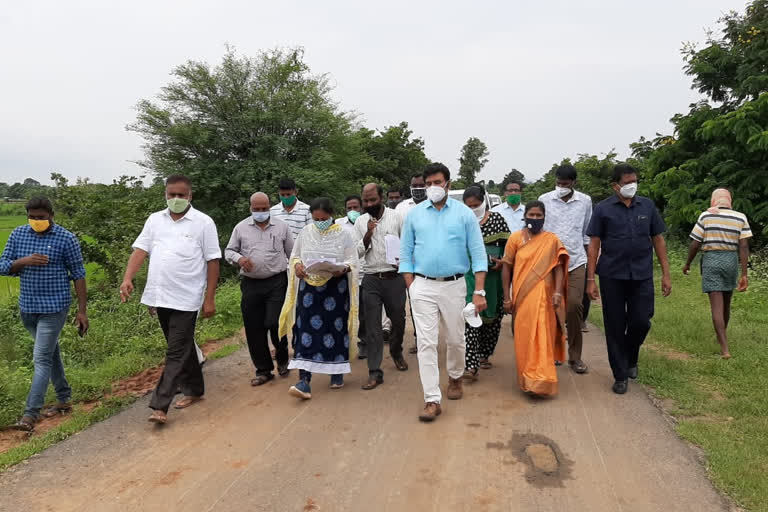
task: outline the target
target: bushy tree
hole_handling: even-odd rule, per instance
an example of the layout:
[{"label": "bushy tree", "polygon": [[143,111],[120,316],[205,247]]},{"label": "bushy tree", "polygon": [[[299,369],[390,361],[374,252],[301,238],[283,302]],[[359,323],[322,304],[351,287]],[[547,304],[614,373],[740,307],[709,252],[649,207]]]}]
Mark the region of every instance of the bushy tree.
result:
[{"label": "bushy tree", "polygon": [[460,166],[458,174],[461,181],[465,184],[470,184],[475,183],[477,177],[488,161],[487,157],[489,154],[486,144],[476,137],[470,137],[461,149],[461,154],[459,160]]}]

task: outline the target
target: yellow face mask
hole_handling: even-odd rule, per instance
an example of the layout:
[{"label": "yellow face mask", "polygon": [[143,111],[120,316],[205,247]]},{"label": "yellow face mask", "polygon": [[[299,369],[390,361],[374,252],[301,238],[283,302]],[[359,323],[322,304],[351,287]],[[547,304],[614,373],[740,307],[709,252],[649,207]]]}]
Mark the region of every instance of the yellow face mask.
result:
[{"label": "yellow face mask", "polygon": [[29,219],[28,221],[33,230],[38,233],[41,233],[47,230],[50,226],[50,220],[39,220]]}]

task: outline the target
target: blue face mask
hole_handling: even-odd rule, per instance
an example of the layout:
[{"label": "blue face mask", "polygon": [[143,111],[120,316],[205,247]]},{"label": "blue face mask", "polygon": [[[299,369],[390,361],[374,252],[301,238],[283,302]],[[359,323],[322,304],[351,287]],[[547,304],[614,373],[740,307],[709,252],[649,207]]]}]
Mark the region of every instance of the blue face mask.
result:
[{"label": "blue face mask", "polygon": [[268,220],[270,216],[270,212],[268,211],[266,212],[252,212],[252,217],[255,221],[259,223],[263,223],[267,221]]},{"label": "blue face mask", "polygon": [[330,228],[334,220],[330,218],[323,221],[315,220],[314,221],[315,226],[321,231],[324,231]]}]

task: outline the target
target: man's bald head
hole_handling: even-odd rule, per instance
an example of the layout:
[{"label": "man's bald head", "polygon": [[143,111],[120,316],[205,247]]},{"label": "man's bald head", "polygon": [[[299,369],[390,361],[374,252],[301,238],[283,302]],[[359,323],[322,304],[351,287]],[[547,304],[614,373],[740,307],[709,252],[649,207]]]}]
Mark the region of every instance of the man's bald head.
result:
[{"label": "man's bald head", "polygon": [[379,218],[382,212],[381,208],[383,196],[383,188],[379,185],[374,183],[370,183],[363,186],[362,193],[363,206],[366,212],[370,214],[374,217]]},{"label": "man's bald head", "polygon": [[251,196],[250,201],[251,212],[264,212],[269,211],[270,207],[270,203],[269,198],[265,193],[261,192],[256,192]]}]

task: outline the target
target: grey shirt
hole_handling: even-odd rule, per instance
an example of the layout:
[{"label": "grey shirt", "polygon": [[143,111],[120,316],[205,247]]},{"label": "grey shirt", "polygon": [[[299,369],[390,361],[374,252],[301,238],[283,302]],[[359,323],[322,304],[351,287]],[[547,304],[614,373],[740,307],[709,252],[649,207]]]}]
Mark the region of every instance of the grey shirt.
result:
[{"label": "grey shirt", "polygon": [[263,229],[255,223],[252,217],[247,218],[236,225],[225,250],[225,260],[236,266],[241,257],[247,257],[253,264],[253,271],[248,273],[240,269],[240,275],[256,279],[264,279],[286,271],[291,252],[294,244],[294,238],[288,224],[271,216],[268,225]]}]

